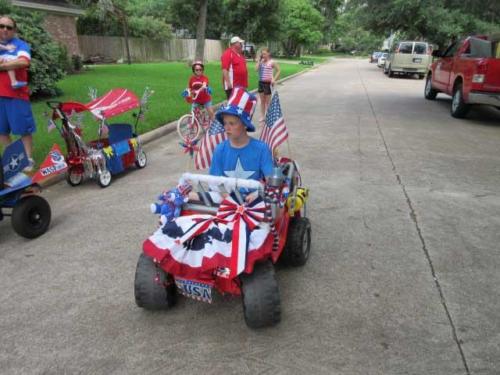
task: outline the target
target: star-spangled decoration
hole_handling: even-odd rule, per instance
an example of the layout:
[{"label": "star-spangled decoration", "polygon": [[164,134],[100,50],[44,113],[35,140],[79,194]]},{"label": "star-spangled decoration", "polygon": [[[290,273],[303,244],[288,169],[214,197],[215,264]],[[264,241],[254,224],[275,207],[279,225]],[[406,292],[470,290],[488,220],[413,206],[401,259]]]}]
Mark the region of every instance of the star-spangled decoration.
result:
[{"label": "star-spangled decoration", "polygon": [[19,160],[19,156],[17,155],[12,155],[12,156],[8,164],[11,171],[15,171],[17,169],[20,162]]},{"label": "star-spangled decoration", "polygon": [[243,112],[243,109],[242,108],[238,108],[237,111],[237,112],[240,116]]},{"label": "star-spangled decoration", "polygon": [[255,173],[255,171],[248,171],[244,170],[239,157],[238,157],[235,169],[232,171],[224,171],[225,175],[228,177],[247,179]]}]

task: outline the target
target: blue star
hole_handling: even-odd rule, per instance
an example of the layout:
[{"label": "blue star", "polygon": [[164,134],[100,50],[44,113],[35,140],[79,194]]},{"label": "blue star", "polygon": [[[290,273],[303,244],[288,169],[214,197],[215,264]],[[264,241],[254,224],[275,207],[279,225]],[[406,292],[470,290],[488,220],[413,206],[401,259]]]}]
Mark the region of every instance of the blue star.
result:
[{"label": "blue star", "polygon": [[244,170],[240,161],[240,158],[238,157],[236,166],[234,170],[232,171],[224,171],[224,172],[228,178],[229,177],[247,179],[255,173],[255,171],[248,171]]}]

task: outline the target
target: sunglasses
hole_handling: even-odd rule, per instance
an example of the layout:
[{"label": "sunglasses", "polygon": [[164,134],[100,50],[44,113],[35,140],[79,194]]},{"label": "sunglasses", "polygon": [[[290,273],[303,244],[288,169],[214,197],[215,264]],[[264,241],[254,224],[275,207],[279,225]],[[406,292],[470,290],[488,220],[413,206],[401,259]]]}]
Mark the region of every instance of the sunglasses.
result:
[{"label": "sunglasses", "polygon": [[10,31],[14,30],[14,27],[10,25],[0,24],[0,29],[6,29]]}]

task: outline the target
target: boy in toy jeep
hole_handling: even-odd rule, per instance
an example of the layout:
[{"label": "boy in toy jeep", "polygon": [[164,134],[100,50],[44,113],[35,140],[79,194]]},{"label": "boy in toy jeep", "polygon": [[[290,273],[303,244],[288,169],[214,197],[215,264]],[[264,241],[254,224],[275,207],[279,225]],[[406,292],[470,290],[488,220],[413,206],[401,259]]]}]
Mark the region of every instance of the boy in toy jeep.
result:
[{"label": "boy in toy jeep", "polygon": [[254,132],[255,128],[251,121],[252,116],[255,109],[257,100],[255,96],[240,88],[235,88],[226,106],[223,107],[217,112],[216,117],[218,121],[224,124],[224,128],[228,139],[218,145],[215,150],[209,172],[212,175],[247,179],[262,180],[267,176],[272,174],[274,165],[271,152],[269,148],[264,142],[255,139],[249,136],[247,132]]}]

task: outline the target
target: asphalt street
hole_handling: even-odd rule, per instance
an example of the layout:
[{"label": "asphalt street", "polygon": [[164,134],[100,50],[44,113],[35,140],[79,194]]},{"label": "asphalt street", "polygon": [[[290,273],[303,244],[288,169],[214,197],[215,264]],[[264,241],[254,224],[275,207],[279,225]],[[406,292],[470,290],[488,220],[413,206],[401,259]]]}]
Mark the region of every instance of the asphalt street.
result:
[{"label": "asphalt street", "polygon": [[135,268],[143,241],[156,229],[157,218],[149,212],[149,205],[163,189],[172,187],[188,163],[173,133],[146,145],[150,165],[142,170],[133,170],[115,179],[107,190],[90,181],[74,189],[62,182],[43,191],[52,208],[53,220],[49,232],[35,240],[28,241],[14,234],[8,219],[0,223],[0,373],[5,374],[364,374],[500,374],[500,111],[488,108],[474,109],[467,120],[456,120],[449,115],[450,98],[439,95],[435,102],[423,99],[424,81],[413,78],[388,78],[374,65],[364,60],[337,59],[278,86],[290,137],[290,150],[302,169],[304,183],[311,191],[308,212],[314,233],[311,260],[303,268],[279,268],[277,272],[282,300],[282,323],[271,329],[251,330],[244,323],[240,298],[217,297],[212,305],[184,299],[171,311],[151,313],[135,306],[133,287]]}]

